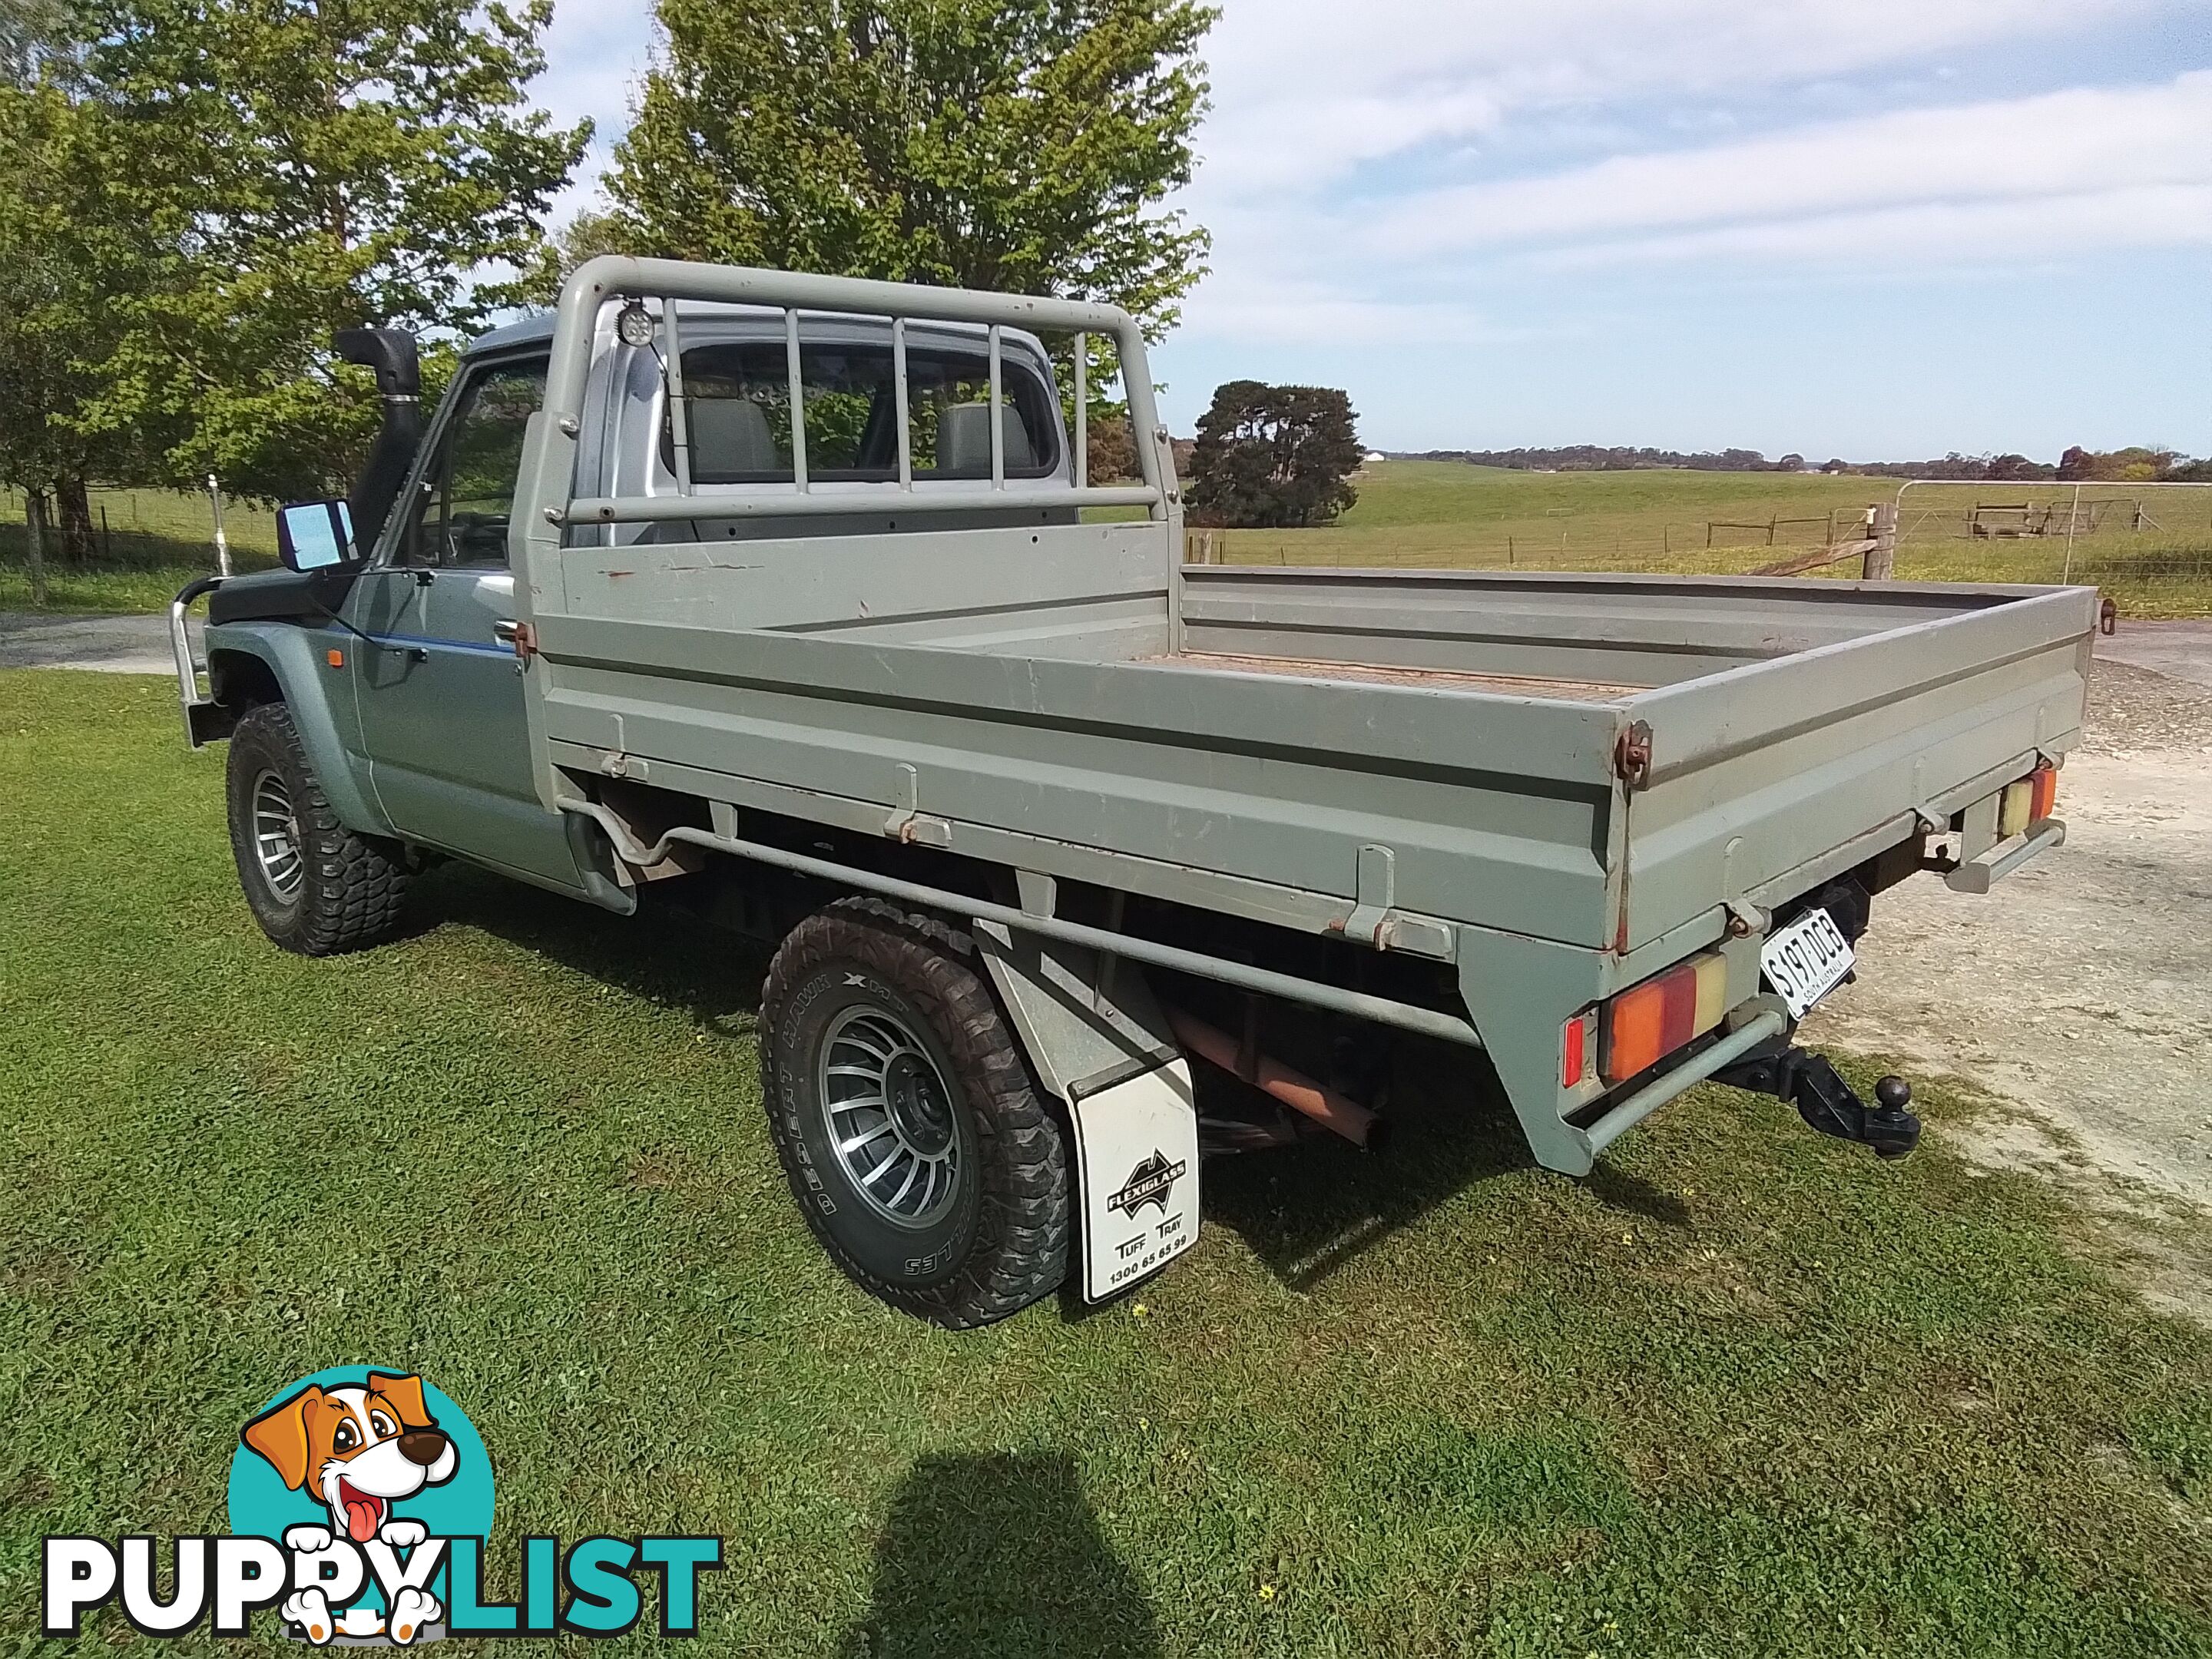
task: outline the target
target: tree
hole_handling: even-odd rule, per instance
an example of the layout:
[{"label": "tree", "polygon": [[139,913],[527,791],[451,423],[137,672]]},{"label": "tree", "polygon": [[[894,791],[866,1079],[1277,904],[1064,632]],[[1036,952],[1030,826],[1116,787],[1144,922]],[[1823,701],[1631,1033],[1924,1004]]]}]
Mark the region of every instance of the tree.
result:
[{"label": "tree", "polygon": [[2075,445],[2064,451],[2056,475],[2059,480],[2079,482],[2154,482],[2169,477],[2183,458],[2164,447],[2130,447],[2111,452],[2094,452]]},{"label": "tree", "polygon": [[47,62],[64,53],[70,28],[61,0],[0,0],[0,85],[22,87],[34,82]]},{"label": "tree", "polygon": [[1346,392],[1340,390],[1304,386],[1271,386],[1250,380],[1220,386],[1198,426],[1188,497],[1194,521],[1234,527],[1291,527],[1327,523],[1357,502],[1357,491],[1346,480],[1363,459]]},{"label": "tree", "polygon": [[1156,337],[1175,320],[1176,301],[1203,274],[1208,235],[1158,203],[1192,176],[1191,134],[1206,107],[1203,69],[1193,55],[1216,13],[1196,0],[657,0],[665,51],[645,78],[635,125],[617,149],[609,188],[616,218],[637,253],[1109,301],[1131,310]]},{"label": "tree", "polygon": [[66,419],[96,391],[82,362],[106,340],[103,316],[85,271],[66,255],[74,228],[75,192],[68,179],[75,110],[58,87],[34,82],[0,85],[0,479],[24,489],[33,553],[42,552],[51,509],[58,508],[59,551],[66,559],[83,559],[91,550],[90,516],[83,483],[98,447]]},{"label": "tree", "polygon": [[1115,413],[1102,418],[1091,417],[1087,427],[1086,483],[1094,485],[1109,484],[1139,476],[1139,462],[1126,413]]},{"label": "tree", "polygon": [[80,436],[106,447],[135,444],[148,481],[190,485],[213,471],[232,489],[267,496],[320,490],[342,478],[376,420],[365,375],[333,366],[328,343],[336,329],[368,321],[450,332],[475,330],[511,297],[511,287],[476,279],[483,267],[525,269],[539,257],[544,208],[579,160],[590,128],[557,129],[525,102],[524,86],[544,65],[537,41],[550,15],[549,0],[478,6],[465,0],[353,0],[315,6],[295,0],[86,0],[69,169],[78,198],[58,255],[87,276],[110,337],[84,368],[94,388],[62,417]]}]

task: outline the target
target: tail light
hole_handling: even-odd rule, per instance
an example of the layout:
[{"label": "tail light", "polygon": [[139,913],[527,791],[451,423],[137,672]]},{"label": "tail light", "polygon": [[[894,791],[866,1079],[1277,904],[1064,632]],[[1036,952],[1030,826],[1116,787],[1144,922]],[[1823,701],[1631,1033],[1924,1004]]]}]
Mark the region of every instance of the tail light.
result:
[{"label": "tail light", "polygon": [[2039,822],[2051,816],[2055,808],[2058,772],[2054,767],[2045,765],[2036,769],[2028,780],[2031,788],[2030,823]]},{"label": "tail light", "polygon": [[2006,787],[2000,799],[1998,833],[2002,840],[2024,832],[2033,824],[2050,817],[2056,802],[2057,769],[2047,765],[2039,767],[2027,776]]},{"label": "tail light", "polygon": [[1726,965],[1720,954],[1709,953],[1685,962],[1611,1000],[1603,1008],[1602,1074],[1609,1085],[1636,1076],[1718,1024],[1726,1012]]},{"label": "tail light", "polygon": [[1561,1073],[1562,1087],[1573,1090],[1591,1076],[1595,1067],[1597,1048],[1597,1010],[1589,1008],[1569,1019],[1563,1027]]}]

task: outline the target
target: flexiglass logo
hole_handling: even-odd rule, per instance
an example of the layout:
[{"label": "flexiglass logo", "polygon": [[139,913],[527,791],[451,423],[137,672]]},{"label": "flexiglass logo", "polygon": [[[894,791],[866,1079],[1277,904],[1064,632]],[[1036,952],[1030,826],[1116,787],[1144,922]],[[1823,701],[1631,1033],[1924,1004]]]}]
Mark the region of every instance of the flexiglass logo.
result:
[{"label": "flexiglass logo", "polygon": [[311,1644],[410,1645],[445,1636],[620,1635],[638,1626],[653,1588],[660,1630],[672,1636],[696,1634],[699,1574],[721,1566],[721,1540],[705,1536],[589,1537],[562,1549],[550,1536],[523,1540],[520,1595],[513,1603],[484,1599],[483,1564],[493,1518],[492,1468],[481,1437],[456,1404],[418,1375],[359,1365],[322,1370],[287,1388],[243,1425],[228,1483],[229,1535],[176,1538],[168,1597],[161,1599],[154,1537],[47,1537],[43,1550],[43,1633],[76,1638],[87,1613],[112,1600],[141,1633],[179,1637],[205,1623],[214,1636],[246,1636],[254,1613],[272,1608],[289,1634]]}]

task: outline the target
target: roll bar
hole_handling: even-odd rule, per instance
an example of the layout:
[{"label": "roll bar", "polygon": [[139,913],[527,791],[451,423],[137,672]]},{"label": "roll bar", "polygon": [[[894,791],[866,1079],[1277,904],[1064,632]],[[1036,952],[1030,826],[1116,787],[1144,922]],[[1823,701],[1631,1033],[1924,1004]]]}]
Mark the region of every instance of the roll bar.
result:
[{"label": "roll bar", "polygon": [[[678,465],[675,495],[573,499],[568,492],[599,307],[611,301],[659,299],[674,319],[674,301],[688,300],[762,306],[783,311],[792,408],[804,409],[799,333],[800,312],[888,318],[892,321],[893,375],[901,456],[896,487],[900,512],[975,507],[975,497],[914,493],[905,326],[909,319],[965,323],[986,327],[990,386],[990,489],[1006,489],[1001,334],[1008,327],[1075,334],[1076,434],[1073,489],[1051,496],[1054,506],[1145,507],[1154,520],[1168,519],[1179,497],[1166,431],[1158,420],[1141,329],[1127,312],[1109,305],[914,284],[609,255],[586,261],[567,280],[559,300],[544,409],[526,448],[515,535],[538,555],[556,550],[564,526],[711,519],[880,514],[884,495],[872,489],[817,495],[808,474],[802,419],[793,422],[793,477],[787,492],[700,499],[694,493],[688,465]],[[1087,485],[1086,350],[1090,333],[1108,334],[1116,342],[1143,484],[1095,489]],[[672,340],[672,371],[680,392],[680,343]]]}]

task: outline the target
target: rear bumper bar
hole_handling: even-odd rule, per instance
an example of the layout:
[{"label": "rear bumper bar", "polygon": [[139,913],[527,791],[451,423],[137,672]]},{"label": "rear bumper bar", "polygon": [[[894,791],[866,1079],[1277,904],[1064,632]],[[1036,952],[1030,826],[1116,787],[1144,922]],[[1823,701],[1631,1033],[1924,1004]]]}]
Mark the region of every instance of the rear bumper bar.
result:
[{"label": "rear bumper bar", "polygon": [[1762,1045],[1784,1036],[1789,1028],[1785,1014],[1778,1008],[1762,1007],[1736,1029],[1638,1090],[1612,1108],[1582,1131],[1593,1158],[1648,1115]]},{"label": "rear bumper bar", "polygon": [[2008,876],[2045,851],[2063,844],[2067,828],[2063,820],[2047,817],[2020,834],[1957,866],[1945,874],[1946,884],[1954,890],[1978,895],[1987,894],[1993,884]]}]

